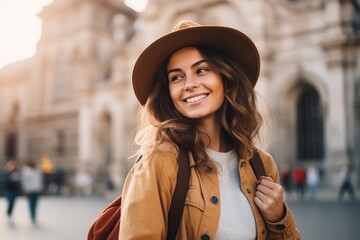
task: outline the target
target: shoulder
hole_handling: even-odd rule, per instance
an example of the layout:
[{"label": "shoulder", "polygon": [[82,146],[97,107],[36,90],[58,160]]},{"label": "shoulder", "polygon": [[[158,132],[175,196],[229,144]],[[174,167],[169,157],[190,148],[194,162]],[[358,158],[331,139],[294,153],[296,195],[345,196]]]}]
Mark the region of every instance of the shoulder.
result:
[{"label": "shoulder", "polygon": [[134,169],[136,171],[141,169],[145,169],[158,172],[161,171],[165,171],[166,173],[165,175],[173,176],[174,174],[176,177],[177,169],[177,165],[178,151],[176,147],[172,144],[168,143],[162,143],[157,146],[153,151],[145,155],[135,164]]},{"label": "shoulder", "polygon": [[[162,191],[160,192],[168,193],[174,187],[176,183],[177,173],[177,152],[176,148],[168,144],[160,144],[155,149],[138,160],[129,172],[124,183],[123,190],[124,199],[130,195],[133,199],[135,195],[141,198],[143,197],[142,193],[147,192]],[[144,190],[141,193],[137,192],[139,185]]]}]

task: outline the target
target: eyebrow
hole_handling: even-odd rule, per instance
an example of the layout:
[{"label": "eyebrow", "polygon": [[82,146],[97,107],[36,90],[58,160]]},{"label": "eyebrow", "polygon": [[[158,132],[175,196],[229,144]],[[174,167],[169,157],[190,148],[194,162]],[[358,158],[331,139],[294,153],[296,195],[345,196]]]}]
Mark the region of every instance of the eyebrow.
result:
[{"label": "eyebrow", "polygon": [[[196,62],[191,65],[191,68],[193,68],[199,65],[204,62],[208,62],[204,59],[202,59]],[[171,69],[167,72],[168,76],[171,72],[179,72],[182,70],[179,68],[173,68],[175,69]]]}]

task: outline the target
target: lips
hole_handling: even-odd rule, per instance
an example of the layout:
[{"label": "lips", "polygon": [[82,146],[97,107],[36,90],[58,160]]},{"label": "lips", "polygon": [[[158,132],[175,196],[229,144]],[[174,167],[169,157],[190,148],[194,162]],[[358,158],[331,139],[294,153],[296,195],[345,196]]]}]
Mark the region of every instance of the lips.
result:
[{"label": "lips", "polygon": [[197,102],[207,97],[209,95],[207,94],[202,94],[194,96],[184,99],[186,100],[183,100],[187,103],[192,103]]}]

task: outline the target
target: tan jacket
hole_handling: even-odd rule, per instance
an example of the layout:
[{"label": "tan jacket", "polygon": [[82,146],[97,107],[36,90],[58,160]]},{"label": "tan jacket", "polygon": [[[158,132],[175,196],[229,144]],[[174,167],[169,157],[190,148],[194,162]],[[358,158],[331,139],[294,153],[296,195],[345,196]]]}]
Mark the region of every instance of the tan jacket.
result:
[{"label": "tan jacket", "polygon": [[[130,171],[124,184],[123,193],[119,239],[125,240],[134,239],[145,240],[152,240],[166,239],[167,216],[176,183],[177,171],[177,154],[174,148],[167,147],[168,151],[157,151],[150,157],[146,159],[141,159]],[[189,188],[185,202],[184,210],[177,235],[177,239],[187,240],[198,239],[215,239],[217,229],[220,216],[220,205],[216,198],[220,200],[220,192],[217,174],[211,167],[206,167],[207,171],[202,172],[193,167],[195,162],[191,154],[189,154],[191,168]],[[294,218],[290,211],[286,206],[286,215],[282,221],[277,223],[270,223],[264,221],[260,212],[253,201],[256,182],[256,178],[248,160],[241,159],[239,163],[239,170],[241,178],[241,188],[248,199],[255,215],[258,240],[269,239],[288,239],[295,240],[300,239],[300,234],[296,228]],[[265,167],[267,176],[271,177],[278,183],[279,177],[277,168],[271,156],[263,152],[259,152]]]}]

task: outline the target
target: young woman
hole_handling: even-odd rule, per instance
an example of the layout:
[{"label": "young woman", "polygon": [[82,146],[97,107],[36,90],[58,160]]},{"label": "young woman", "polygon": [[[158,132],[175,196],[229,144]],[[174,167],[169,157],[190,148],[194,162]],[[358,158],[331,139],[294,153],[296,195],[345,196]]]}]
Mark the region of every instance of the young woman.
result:
[{"label": "young woman", "polygon": [[[147,47],[138,58],[133,71],[133,84],[135,95],[143,107],[143,123],[140,128],[136,140],[140,147],[138,153],[144,156],[134,166],[128,175],[123,188],[123,193],[119,239],[165,239],[167,233],[168,213],[177,177],[179,148],[185,149],[189,152],[190,168],[190,182],[176,239],[301,239],[293,216],[283,200],[283,189],[279,183],[278,169],[270,155],[255,147],[254,139],[257,135],[262,119],[256,108],[254,87],[259,74],[259,57],[256,47],[250,39],[238,30],[222,26],[205,26],[189,21],[182,21],[168,34],[160,38]],[[249,162],[255,150],[258,151],[265,167],[266,175],[257,181]]]}]

